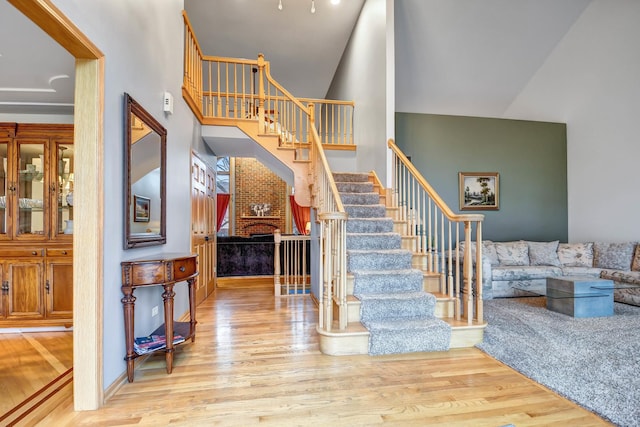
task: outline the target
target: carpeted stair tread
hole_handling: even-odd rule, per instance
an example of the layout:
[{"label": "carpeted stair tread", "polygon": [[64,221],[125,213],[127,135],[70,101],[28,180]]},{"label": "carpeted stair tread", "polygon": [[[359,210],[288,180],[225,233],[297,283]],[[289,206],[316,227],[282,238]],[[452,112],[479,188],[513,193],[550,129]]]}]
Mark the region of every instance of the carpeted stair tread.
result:
[{"label": "carpeted stair tread", "polygon": [[387,216],[387,207],[380,203],[380,195],[373,192],[374,186],[367,173],[332,173],[348,217],[346,225],[347,269],[353,276],[353,295],[360,300],[360,320],[369,331],[369,355],[427,351],[443,351],[449,348],[451,333],[450,325],[435,317],[436,297],[423,291],[423,271],[412,268],[412,252],[402,248],[402,236],[394,231],[394,220]]},{"label": "carpeted stair tread", "polygon": [[360,318],[362,322],[381,320],[390,320],[434,317],[434,312],[436,303],[436,299],[433,295],[422,292],[403,292],[399,293],[379,294],[364,294],[356,297],[361,300],[360,313]]},{"label": "carpeted stair tread", "polygon": [[380,195],[377,193],[340,193],[341,199],[344,205],[374,205],[379,204],[380,200]]},{"label": "carpeted stair tread", "polygon": [[402,249],[393,249],[391,250],[347,250],[347,271],[351,272],[358,270],[370,270],[379,269],[383,270],[402,269],[407,269],[411,268],[412,262],[412,252]]},{"label": "carpeted stair tread", "polygon": [[374,189],[373,183],[367,182],[336,182],[336,187],[339,193],[372,193]]},{"label": "carpeted stair tread", "polygon": [[400,249],[402,242],[401,235],[398,233],[347,233],[346,240],[347,249]]},{"label": "carpeted stair tread", "polygon": [[376,205],[344,205],[344,208],[349,218],[385,218],[386,212],[386,207],[380,203]]},{"label": "carpeted stair tread", "polygon": [[332,173],[335,182],[367,182],[369,178],[368,173],[341,172],[334,172]]},{"label": "carpeted stair tread", "polygon": [[382,294],[392,292],[415,292],[423,290],[423,275],[422,271],[415,269],[407,269],[403,270],[360,270],[353,272],[354,286],[353,294],[357,296],[367,294]]},{"label": "carpeted stair tread", "polygon": [[434,317],[429,318],[371,321],[363,323],[370,332],[369,355],[376,355],[418,352],[445,351],[449,349],[451,337],[451,328],[446,322]]},{"label": "carpeted stair tread", "polygon": [[346,229],[347,233],[370,233],[381,232],[379,233],[392,232],[394,229],[394,221],[390,218],[349,218],[346,224]]}]

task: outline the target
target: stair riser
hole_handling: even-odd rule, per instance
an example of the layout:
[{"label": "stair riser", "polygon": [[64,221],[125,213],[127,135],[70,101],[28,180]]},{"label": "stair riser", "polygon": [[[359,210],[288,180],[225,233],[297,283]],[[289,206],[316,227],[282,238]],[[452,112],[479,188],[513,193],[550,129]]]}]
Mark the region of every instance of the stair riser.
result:
[{"label": "stair riser", "polygon": [[395,319],[408,319],[420,317],[433,317],[435,312],[435,305],[428,303],[424,300],[417,300],[410,302],[403,300],[387,300],[378,302],[368,301],[366,305],[361,306],[360,315],[360,320],[366,322],[372,320]]},{"label": "stair riser", "polygon": [[423,286],[421,276],[391,275],[385,275],[370,277],[361,277],[356,275],[353,288],[354,294],[377,294],[403,292],[416,292],[422,290]]},{"label": "stair riser", "polygon": [[336,182],[336,186],[339,193],[373,193],[373,184],[369,182]]},{"label": "stair riser", "polygon": [[[455,301],[448,299],[437,299],[433,312],[435,317],[443,319],[451,319],[455,317]],[[348,322],[351,323],[361,322],[361,303],[358,301],[349,302],[348,309]],[[336,316],[337,312],[333,314]]]},{"label": "stair riser", "polygon": [[357,249],[368,249],[373,250],[380,249],[384,250],[397,249],[401,249],[402,240],[399,234],[373,234],[369,235],[363,234],[357,234],[349,235],[348,233],[346,241],[347,247],[348,250]]},{"label": "stair riser", "polygon": [[380,205],[345,205],[344,207],[347,214],[349,218],[384,218],[386,210],[384,206]]},{"label": "stair riser", "polygon": [[382,254],[375,252],[367,254],[358,253],[354,255],[353,251],[347,251],[347,267],[348,271],[365,270],[382,270],[405,269],[411,269],[411,253],[390,255]]},{"label": "stair riser", "polygon": [[383,233],[394,232],[394,228],[393,221],[389,219],[380,220],[362,219],[349,219],[346,224],[346,229],[347,233]]},{"label": "stair riser", "polygon": [[340,194],[343,205],[374,205],[381,204],[379,195],[375,193],[342,193]]},{"label": "stair riser", "polygon": [[402,235],[404,235],[408,234],[407,231],[407,223],[404,221],[400,221],[394,220],[393,228],[394,232],[396,232]]},{"label": "stair riser", "polygon": [[378,355],[399,353],[420,352],[445,351],[449,349],[451,338],[451,331],[440,328],[431,328],[418,330],[408,329],[397,331],[388,331],[372,333],[369,339],[369,354],[374,355]]},{"label": "stair riser", "polygon": [[414,253],[417,249],[417,241],[415,236],[403,236],[401,245],[402,249],[408,250]]},{"label": "stair riser", "polygon": [[341,182],[369,182],[369,174],[361,173],[355,173],[337,172],[332,174],[336,183]]}]

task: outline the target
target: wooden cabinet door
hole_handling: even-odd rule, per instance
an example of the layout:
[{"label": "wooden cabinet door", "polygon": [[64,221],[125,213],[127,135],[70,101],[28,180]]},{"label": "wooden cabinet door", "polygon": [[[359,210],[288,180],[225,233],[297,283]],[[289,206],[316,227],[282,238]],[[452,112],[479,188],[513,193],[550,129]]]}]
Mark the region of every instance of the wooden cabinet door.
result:
[{"label": "wooden cabinet door", "polygon": [[73,315],[73,266],[71,257],[61,257],[57,258],[48,258],[46,263],[47,275],[45,286],[46,314],[46,318],[59,318],[72,319]]},{"label": "wooden cabinet door", "polygon": [[15,320],[24,319],[40,319],[44,317],[43,291],[43,264],[42,260],[23,260],[15,259],[13,260],[5,260],[4,266],[5,276],[8,286],[5,297],[5,301],[6,305],[5,309],[6,319],[11,319]]}]

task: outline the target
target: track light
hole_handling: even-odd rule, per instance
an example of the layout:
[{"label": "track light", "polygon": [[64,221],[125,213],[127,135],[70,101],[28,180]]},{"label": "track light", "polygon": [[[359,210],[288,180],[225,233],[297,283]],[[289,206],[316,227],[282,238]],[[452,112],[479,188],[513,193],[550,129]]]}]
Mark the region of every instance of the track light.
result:
[{"label": "track light", "polygon": [[278,6],[278,10],[280,10],[280,12],[283,8],[282,0],[279,0]]},{"label": "track light", "polygon": [[311,3],[311,10],[310,10],[313,15],[316,11],[315,4],[315,0],[312,0]]}]

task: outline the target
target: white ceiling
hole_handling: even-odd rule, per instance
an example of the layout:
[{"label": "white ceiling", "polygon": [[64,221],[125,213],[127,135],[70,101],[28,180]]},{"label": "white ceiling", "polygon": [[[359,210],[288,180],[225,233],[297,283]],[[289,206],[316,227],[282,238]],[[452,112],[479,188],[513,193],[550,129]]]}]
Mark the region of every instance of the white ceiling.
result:
[{"label": "white ceiling", "polygon": [[63,114],[71,114],[73,110],[75,73],[74,68],[75,60],[70,54],[10,4],[6,1],[0,0],[0,113]]},{"label": "white ceiling", "polygon": [[299,97],[324,98],[365,0],[343,0],[335,6],[329,0],[315,0],[316,13],[311,14],[311,0],[282,0],[283,10],[278,10],[278,0],[185,0],[185,9],[204,55],[224,56],[251,59],[257,59],[259,53],[263,53],[271,65],[271,75],[290,92]]},{"label": "white ceiling", "polygon": [[507,110],[592,0],[395,0],[395,30],[396,66],[396,111],[405,112],[494,117],[502,117]]},{"label": "white ceiling", "polygon": [[[396,64],[396,110],[409,112],[487,116],[501,116],[592,0],[396,0]],[[277,10],[278,0],[184,0],[186,10],[204,54],[255,59],[260,52],[270,61],[272,76],[296,96],[324,98],[365,0],[343,0],[336,6],[329,0],[315,0],[316,14],[310,14],[311,0],[282,0],[283,10]],[[70,114],[73,101],[74,61],[71,56],[7,2],[0,0],[0,113],[43,113]]]}]

